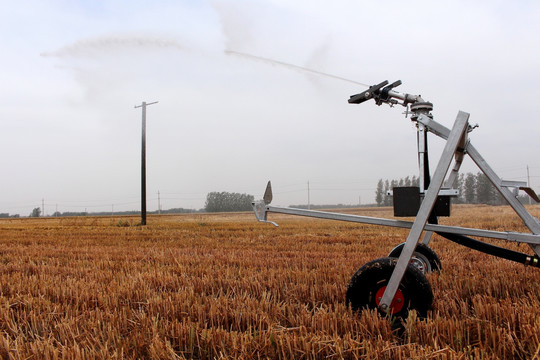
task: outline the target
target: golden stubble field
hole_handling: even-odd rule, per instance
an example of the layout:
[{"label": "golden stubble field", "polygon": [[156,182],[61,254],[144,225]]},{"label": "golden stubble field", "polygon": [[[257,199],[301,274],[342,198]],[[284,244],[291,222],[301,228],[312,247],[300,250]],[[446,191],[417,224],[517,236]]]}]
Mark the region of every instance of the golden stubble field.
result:
[{"label": "golden stubble field", "polygon": [[[454,244],[437,236],[430,244],[442,260],[442,273],[428,275],[435,297],[434,307],[426,319],[420,320],[411,313],[402,336],[393,335],[390,323],[373,311],[353,312],[345,305],[345,294],[350,277],[364,263],[386,255],[396,245],[405,240],[408,231],[394,228],[277,215],[269,216],[280,224],[279,228],[257,222],[251,213],[209,215],[203,214],[149,217],[147,227],[136,226],[138,217],[104,217],[29,219],[5,219],[0,221],[0,357],[13,359],[338,359],[540,359],[540,270],[482,254]],[[470,206],[453,206],[453,217],[442,219],[441,223],[497,230],[526,230],[508,207]],[[391,217],[391,208],[348,210],[366,216]],[[532,253],[528,246],[497,242],[510,248]],[[538,218],[540,207],[534,206],[530,211]]]}]

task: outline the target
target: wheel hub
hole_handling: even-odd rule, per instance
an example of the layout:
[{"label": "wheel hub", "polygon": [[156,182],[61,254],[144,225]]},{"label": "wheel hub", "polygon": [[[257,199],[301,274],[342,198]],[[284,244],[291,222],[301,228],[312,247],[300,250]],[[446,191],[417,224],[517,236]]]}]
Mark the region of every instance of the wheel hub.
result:
[{"label": "wheel hub", "polygon": [[428,262],[418,256],[414,256],[412,257],[410,263],[417,268],[423,273],[426,274],[426,273],[431,271],[430,267]]},{"label": "wheel hub", "polygon": [[[389,308],[389,313],[391,314],[395,314],[401,311],[405,305],[405,301],[404,296],[401,290],[398,289],[391,304]],[[386,289],[386,286],[382,286],[377,292],[375,297],[375,301],[378,308],[379,307],[381,300]]]}]

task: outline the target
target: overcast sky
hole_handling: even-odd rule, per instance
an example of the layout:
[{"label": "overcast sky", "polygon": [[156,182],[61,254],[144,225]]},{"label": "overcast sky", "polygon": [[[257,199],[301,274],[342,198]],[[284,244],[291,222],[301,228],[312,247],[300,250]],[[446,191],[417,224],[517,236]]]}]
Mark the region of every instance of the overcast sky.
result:
[{"label": "overcast sky", "polygon": [[[415,127],[399,107],[378,106],[372,101],[357,106],[346,103],[349,96],[365,90],[364,86],[237,54],[248,54],[304,67],[365,84],[402,80],[399,91],[419,95],[434,104],[434,119],[450,128],[459,109],[471,113],[470,122],[481,125],[470,134],[471,141],[503,179],[526,180],[529,165],[531,185],[540,193],[540,123],[538,113],[540,94],[540,2],[523,0],[515,1],[305,1],[278,0],[232,1],[159,0],[155,1],[3,0],[0,14],[2,79],[0,86],[1,155],[0,211],[25,216],[44,202],[46,212],[140,210],[141,109],[133,107],[145,102],[160,102],[147,108],[147,189],[149,210],[157,210],[159,190],[162,208],[203,208],[208,191],[242,192],[261,197],[268,180],[273,181],[275,205],[306,204],[308,180],[312,204],[373,202],[377,180],[418,175]],[[431,162],[434,170],[443,141],[431,136]],[[479,169],[467,158],[462,170],[476,173]]]}]

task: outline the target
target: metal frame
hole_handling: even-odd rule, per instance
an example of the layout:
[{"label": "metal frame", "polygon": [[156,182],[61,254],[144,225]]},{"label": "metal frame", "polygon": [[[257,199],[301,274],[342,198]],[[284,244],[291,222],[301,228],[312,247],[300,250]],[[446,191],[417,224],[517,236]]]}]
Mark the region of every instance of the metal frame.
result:
[{"label": "metal frame", "polygon": [[[465,235],[503,240],[528,244],[537,255],[531,256],[524,255],[524,263],[538,266],[538,259],[540,255],[540,221],[531,215],[516,198],[519,190],[523,190],[539,203],[539,196],[523,182],[501,180],[468,139],[468,134],[477,126],[470,126],[468,122],[470,114],[460,111],[451,130],[433,120],[431,114],[432,104],[424,101],[420,96],[398,93],[392,89],[401,84],[400,80],[388,86],[386,81],[358,94],[350,97],[349,103],[360,103],[373,98],[377,104],[387,103],[392,106],[398,104],[410,107],[411,120],[416,122],[418,131],[417,135],[420,176],[420,191],[424,196],[414,222],[320,211],[270,206],[272,199],[271,182],[268,183],[263,200],[252,203],[257,220],[279,226],[274,222],[267,220],[268,213],[277,213],[377,225],[406,228],[410,230],[396,265],[379,304],[380,310],[387,311],[394,297],[423,232],[425,233],[422,243],[428,244],[434,231],[450,239],[455,237],[480,243],[488,247],[492,246],[466,237]],[[469,155],[479,168],[506,200],[530,230],[531,234],[519,232],[503,232],[453,226],[439,225],[432,215],[432,211],[439,194],[457,193],[451,187],[455,182],[465,155]],[[427,135],[428,131],[446,140],[446,144],[432,178],[430,178],[427,154]],[[499,252],[488,252],[496,257]],[[453,159],[453,166],[448,174]]]}]

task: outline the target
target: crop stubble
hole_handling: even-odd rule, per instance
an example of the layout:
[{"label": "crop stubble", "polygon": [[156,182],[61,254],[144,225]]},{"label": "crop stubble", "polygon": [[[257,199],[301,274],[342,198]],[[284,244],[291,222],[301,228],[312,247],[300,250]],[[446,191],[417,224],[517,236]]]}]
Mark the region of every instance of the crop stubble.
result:
[{"label": "crop stubble", "polygon": [[[256,222],[251,213],[236,214],[151,216],[146,227],[136,226],[137,217],[108,218],[10,219],[0,220],[0,356],[15,359],[96,358],[126,359],[151,358],[248,359],[252,358],[309,359],[401,359],[532,358],[538,355],[540,340],[540,270],[481,254],[436,237],[431,244],[442,260],[443,272],[429,276],[435,298],[434,308],[427,319],[419,320],[412,314],[401,337],[392,334],[391,325],[374,311],[354,313],[345,305],[345,291],[351,276],[364,263],[383,256],[406,238],[406,230],[384,227],[274,215],[280,228]],[[452,218],[443,219],[443,223],[499,230],[525,231],[519,218],[506,208],[483,206],[454,206]],[[391,217],[391,209],[352,210],[362,215]],[[503,244],[530,253],[525,245]],[[531,212],[538,217],[536,206]]]}]

